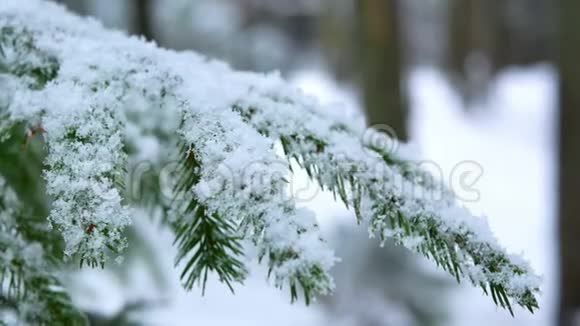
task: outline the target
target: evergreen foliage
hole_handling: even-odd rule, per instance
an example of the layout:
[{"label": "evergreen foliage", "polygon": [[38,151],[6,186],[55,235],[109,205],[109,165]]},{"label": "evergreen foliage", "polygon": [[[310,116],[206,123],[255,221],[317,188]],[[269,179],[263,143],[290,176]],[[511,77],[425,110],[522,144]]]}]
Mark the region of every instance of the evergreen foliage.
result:
[{"label": "evergreen foliage", "polygon": [[[3,0],[0,4],[0,215],[1,299],[9,306],[13,304],[21,319],[38,324],[84,325],[86,319],[74,308],[58,280],[58,267],[72,258],[89,267],[104,266],[110,256],[118,256],[128,244],[122,232],[130,223],[131,205],[148,207],[152,213],[162,212],[165,223],[174,230],[183,285],[188,290],[198,281],[204,287],[209,273],[214,273],[231,289],[247,275],[245,260],[256,258],[268,265],[275,287],[288,287],[293,301],[302,293],[307,304],[317,295],[330,293],[334,285],[329,272],[335,259],[318,232],[317,220],[309,210],[297,208],[287,189],[291,161],[295,161],[324,189],[330,190],[370,227],[370,232],[383,240],[390,239],[432,259],[460,282],[463,278],[484,289],[498,305],[511,311],[513,303],[534,311],[540,282],[523,260],[505,253],[483,219],[473,216],[459,204],[451,191],[443,189],[443,199],[434,199],[425,194],[440,190],[429,174],[414,166],[408,157],[361,141],[362,128],[326,115],[315,100],[286,85],[276,74],[264,75],[236,72],[225,65],[189,52],[179,53],[157,48],[154,44],[103,29],[97,22],[74,16],[58,6],[41,0]],[[168,201],[159,170],[138,176],[141,196],[133,199],[125,181],[140,160],[148,160],[156,167],[164,167],[177,152],[177,167],[165,176],[173,182]],[[281,142],[285,156],[277,156],[275,144]]]}]

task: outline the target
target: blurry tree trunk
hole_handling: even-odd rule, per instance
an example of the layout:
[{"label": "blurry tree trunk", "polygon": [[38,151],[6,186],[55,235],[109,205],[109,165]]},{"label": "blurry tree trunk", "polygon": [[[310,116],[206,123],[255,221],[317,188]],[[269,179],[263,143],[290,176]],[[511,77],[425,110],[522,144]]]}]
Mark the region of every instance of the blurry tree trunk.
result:
[{"label": "blurry tree trunk", "polygon": [[453,70],[463,73],[466,65],[466,61],[470,54],[477,51],[490,55],[492,43],[492,32],[489,24],[492,23],[491,18],[493,14],[490,9],[489,3],[496,0],[451,0],[449,4],[451,13],[450,16],[450,64]]},{"label": "blurry tree trunk", "polygon": [[560,280],[559,326],[577,326],[580,321],[580,196],[580,66],[580,20],[578,16],[580,12],[580,0],[559,0],[559,29],[558,33],[559,51],[560,99],[559,121],[560,125],[559,172],[559,220]]},{"label": "blurry tree trunk", "polygon": [[398,0],[358,0],[357,16],[357,23],[360,46],[359,67],[361,74],[361,83],[368,124],[373,125],[383,124],[391,127],[399,139],[404,140],[408,138],[407,125],[407,104],[403,96],[401,85],[402,79],[401,47],[398,16]]},{"label": "blurry tree trunk", "polygon": [[81,15],[86,15],[88,14],[85,0],[56,0],[56,2],[64,4],[68,9],[72,11]]},{"label": "blurry tree trunk", "polygon": [[151,14],[150,10],[151,6],[151,0],[135,0],[135,34],[144,36],[148,40],[153,40],[153,36],[151,24]]},{"label": "blurry tree trunk", "polygon": [[458,89],[465,100],[470,101],[484,96],[492,74],[495,69],[495,39],[498,35],[498,17],[500,16],[498,8],[498,0],[452,0],[449,2],[450,10],[449,35],[449,61],[448,66]]},{"label": "blurry tree trunk", "polygon": [[465,99],[469,101],[485,95],[485,91],[491,79],[501,70],[511,65],[528,65],[552,59],[552,54],[550,40],[553,33],[553,17],[551,7],[551,0],[450,0],[449,5],[450,14],[449,31],[449,59],[447,67],[450,71],[456,85]]},{"label": "blurry tree trunk", "polygon": [[355,64],[359,50],[360,44],[357,44],[358,36],[356,29],[355,1],[350,0],[334,0],[330,1],[323,1],[318,30],[323,54],[330,67],[335,78],[339,81],[348,81],[352,82],[353,78],[358,76],[358,68]]}]

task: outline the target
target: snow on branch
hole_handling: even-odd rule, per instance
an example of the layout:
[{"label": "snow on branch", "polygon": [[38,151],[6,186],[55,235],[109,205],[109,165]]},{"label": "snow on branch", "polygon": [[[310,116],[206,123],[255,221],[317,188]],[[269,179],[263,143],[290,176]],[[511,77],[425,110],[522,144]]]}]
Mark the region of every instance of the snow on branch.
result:
[{"label": "snow on branch", "polygon": [[[245,276],[243,239],[256,247],[258,258],[266,261],[276,286],[289,286],[294,300],[302,290],[307,302],[315,295],[328,293],[334,287],[329,272],[335,259],[319,234],[316,219],[310,211],[297,208],[287,193],[287,176],[291,173],[289,160],[295,160],[324,188],[332,191],[363,220],[369,222],[371,233],[383,240],[389,238],[430,258],[460,281],[464,277],[489,293],[497,304],[511,311],[513,302],[532,311],[537,307],[538,279],[522,259],[508,255],[495,239],[484,219],[473,216],[459,204],[450,191],[443,189],[443,197],[435,200],[427,195],[436,187],[426,172],[416,167],[405,157],[360,141],[364,130],[325,115],[315,100],[290,87],[275,74],[265,75],[233,71],[223,63],[209,60],[194,53],[169,51],[137,38],[106,30],[93,20],[74,16],[57,5],[39,0],[3,0],[0,4],[0,86],[12,95],[0,98],[0,116],[4,120],[27,123],[29,129],[43,134],[48,150],[44,175],[52,202],[49,221],[64,236],[66,256],[83,258],[91,265],[104,263],[109,251],[117,252],[126,245],[121,232],[129,223],[130,210],[123,196],[123,177],[129,161],[134,160],[146,134],[164,146],[173,143],[180,156],[171,207],[167,208],[168,222],[175,230],[180,262],[185,263],[182,278],[187,289],[196,281],[205,282],[208,272],[213,271],[226,283],[242,281]],[[286,157],[278,157],[275,148],[276,141],[282,144]]]},{"label": "snow on branch", "polygon": [[[255,80],[248,96],[232,107],[261,133],[281,139],[287,158],[294,160],[325,188],[330,190],[355,211],[359,220],[369,221],[371,236],[378,235],[382,241],[390,237],[397,243],[431,258],[460,282],[461,278],[466,278],[492,297],[495,303],[513,312],[511,300],[533,312],[538,306],[536,297],[539,287],[539,278],[533,274],[528,264],[519,257],[506,254],[493,235],[485,219],[474,216],[456,200],[452,192],[444,187],[440,188],[427,173],[398,155],[364,142],[358,137],[364,132],[344,123],[331,120],[316,111],[316,103],[285,87],[280,79],[272,78]],[[395,140],[386,140],[381,143],[393,143]]]}]

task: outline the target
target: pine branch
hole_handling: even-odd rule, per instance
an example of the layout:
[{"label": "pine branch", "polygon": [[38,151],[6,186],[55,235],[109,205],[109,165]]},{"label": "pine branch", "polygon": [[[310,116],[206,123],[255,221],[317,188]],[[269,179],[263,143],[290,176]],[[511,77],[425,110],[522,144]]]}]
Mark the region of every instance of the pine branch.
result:
[{"label": "pine branch", "polygon": [[0,72],[19,77],[24,77],[23,82],[32,89],[40,89],[57,76],[58,64],[55,59],[35,47],[33,35],[20,26],[12,25],[0,26]]},{"label": "pine branch", "polygon": [[[371,224],[370,231],[380,236],[382,240],[393,238],[396,242],[433,259],[436,263],[459,281],[464,277],[490,294],[495,303],[513,313],[511,300],[533,312],[538,306],[535,295],[539,291],[537,277],[531,273],[528,265],[509,256],[498,246],[486,225],[448,197],[438,202],[430,202],[416,195],[418,187],[430,187],[433,183],[425,184],[418,183],[414,180],[425,180],[423,171],[411,168],[402,169],[405,163],[384,154],[380,156],[372,155],[356,137],[356,132],[345,125],[333,123],[314,113],[307,114],[301,109],[301,103],[295,103],[279,94],[273,95],[266,90],[255,89],[256,92],[265,92],[270,98],[269,102],[260,97],[259,103],[252,103],[252,97],[233,107],[245,120],[263,133],[280,138],[285,154],[306,170],[309,176],[334,193],[348,206],[353,207],[359,220],[368,220]],[[285,127],[288,123],[302,127],[298,130]],[[375,152],[377,148],[368,148]]]},{"label": "pine branch", "polygon": [[42,242],[47,255],[58,261],[63,258],[63,240],[57,233],[49,231],[46,221],[49,211],[44,180],[42,178],[42,169],[43,161],[46,155],[44,145],[40,139],[28,139],[24,124],[12,124],[7,131],[8,137],[0,141],[0,153],[2,153],[2,160],[0,160],[0,173],[7,187],[13,191],[19,199],[22,207],[26,207],[26,226],[19,228],[24,237],[35,242]]},{"label": "pine branch", "polygon": [[[10,260],[3,256],[2,267],[0,271],[0,281],[2,285],[0,289],[0,296],[4,297],[17,302],[18,313],[24,321],[38,325],[52,325],[56,323],[64,322],[68,325],[87,325],[85,318],[73,305],[61,284],[48,270],[48,266],[44,264],[45,260],[41,253],[42,249],[38,243],[28,243],[18,234],[7,235],[10,231],[3,227],[0,230],[3,234],[0,238],[0,253],[11,255]],[[39,260],[43,264],[38,264]]]},{"label": "pine branch", "polygon": [[241,238],[236,230],[236,226],[232,222],[214,212],[212,213],[193,196],[192,190],[200,180],[199,172],[200,166],[193,150],[183,144],[181,151],[180,165],[177,171],[177,182],[174,189],[174,198],[171,225],[176,234],[175,244],[177,244],[178,252],[176,264],[187,261],[181,275],[185,288],[190,290],[196,282],[200,282],[204,294],[209,272],[215,272],[221,281],[226,284],[233,293],[233,282],[241,282],[246,278],[247,269],[239,257],[243,256]]},{"label": "pine branch", "polygon": [[[3,22],[20,33],[33,35],[34,50],[37,45],[35,38],[46,38],[42,45],[60,44],[46,52],[57,54],[56,62],[77,67],[83,74],[74,69],[64,73],[61,67],[56,78],[38,89],[19,90],[22,100],[10,104],[10,120],[42,120],[49,149],[47,180],[49,193],[54,197],[51,219],[59,228],[67,243],[67,253],[87,252],[101,261],[101,250],[94,250],[79,238],[91,244],[91,232],[100,227],[99,222],[81,226],[74,208],[84,206],[87,212],[94,213],[97,207],[85,198],[97,198],[90,194],[76,199],[75,194],[83,194],[84,189],[76,189],[69,184],[84,178],[74,174],[79,153],[92,154],[98,147],[89,147],[95,140],[82,133],[84,123],[101,129],[91,135],[101,142],[108,132],[117,130],[114,124],[102,123],[108,108],[128,109],[134,101],[145,99],[147,104],[153,106],[168,106],[174,113],[176,107],[180,110],[184,121],[192,122],[184,130],[206,130],[201,136],[191,141],[203,162],[203,180],[196,188],[211,183],[216,167],[235,163],[235,156],[223,161],[214,145],[223,145],[221,153],[256,151],[255,144],[239,132],[249,133],[261,146],[256,159],[275,166],[278,160],[269,143],[251,129],[246,128],[225,105],[219,113],[213,115],[211,107],[203,108],[203,97],[192,97],[192,87],[205,86],[195,80],[183,78],[183,71],[174,70],[180,65],[207,64],[204,59],[193,55],[179,55],[167,53],[172,59],[156,60],[158,50],[120,35],[102,33],[76,34],[77,27],[87,23],[75,17],[66,16],[71,20],[57,27],[51,22],[43,22],[38,30],[34,25],[42,16],[35,10],[26,12],[26,6],[3,3],[20,14],[5,16]],[[286,180],[280,176],[261,190],[253,186],[240,194],[236,184],[229,184],[235,195],[225,192],[211,196],[196,194],[198,201],[206,207],[209,216],[226,216],[234,223],[243,227],[243,236],[251,239],[258,248],[260,256],[267,258],[276,286],[281,287],[288,282],[294,300],[297,296],[298,287],[302,286],[308,303],[315,293],[328,293],[333,285],[328,271],[334,260],[319,235],[314,217],[311,213],[296,209],[284,199]],[[117,159],[107,160],[111,154],[118,151],[115,143],[110,145],[104,157],[92,158],[93,161],[108,162],[107,167],[114,168],[120,165]],[[98,63],[101,52],[109,53],[118,59],[104,66],[90,62],[91,55]],[[113,208],[106,222],[124,222],[123,212]],[[70,99],[68,103],[75,106],[62,111],[56,103],[65,92]],[[233,122],[232,126],[222,126],[214,120],[192,121],[192,117],[200,118],[203,111],[207,118],[222,118],[224,123]],[[233,174],[237,179],[244,176],[247,162],[241,162]],[[110,49],[98,49],[80,48],[74,44],[78,42],[90,42],[97,48],[114,46]],[[118,239],[115,234],[103,234],[105,242]],[[22,56],[25,65],[30,65],[28,56]],[[142,80],[156,81],[143,87]],[[135,46],[142,49],[136,52],[127,49]],[[89,51],[71,56],[71,51]],[[239,144],[239,139],[246,139],[249,144]],[[125,53],[141,53],[137,56],[126,56]],[[275,203],[270,203],[271,197],[278,197]],[[123,113],[116,116],[123,123]],[[215,143],[220,137],[224,144]],[[62,181],[55,185],[50,180]],[[145,113],[157,112],[156,108]],[[280,170],[274,166],[273,172]]]},{"label": "pine branch", "polygon": [[[335,260],[318,233],[318,226],[314,217],[309,211],[296,209],[292,201],[288,201],[286,191],[287,183],[286,176],[289,172],[287,163],[282,164],[273,150],[273,144],[246,125],[228,110],[220,113],[186,114],[181,130],[185,142],[191,145],[200,166],[200,181],[192,190],[200,202],[204,204],[206,209],[221,216],[226,216],[237,225],[243,237],[251,241],[257,248],[260,261],[265,260],[269,268],[269,274],[278,288],[289,287],[292,301],[297,300],[299,291],[303,293],[306,303],[310,303],[316,294],[328,294],[334,286],[329,271]],[[245,142],[239,142],[240,134],[245,134]],[[223,141],[216,144],[216,138]]]},{"label": "pine branch", "polygon": [[56,263],[55,258],[46,255],[45,245],[49,247],[52,243],[50,235],[43,237],[38,237],[37,230],[43,228],[27,216],[22,214],[23,208],[19,206],[16,196],[0,176],[0,296],[3,300],[16,303],[15,307],[21,320],[36,325],[52,325],[56,323],[65,323],[69,325],[87,325],[86,318],[73,305],[61,284],[52,272]]},{"label": "pine branch", "polygon": [[[127,245],[121,235],[123,229],[130,221],[127,208],[122,205],[119,193],[123,186],[120,182],[124,177],[126,157],[123,151],[121,134],[124,118],[112,109],[116,104],[103,101],[96,93],[98,80],[88,85],[71,82],[59,85],[51,90],[77,99],[70,107],[60,108],[64,111],[43,109],[32,117],[8,117],[14,121],[27,124],[29,137],[40,136],[44,138],[48,153],[45,162],[44,176],[47,181],[46,193],[52,197],[52,209],[49,216],[49,221],[64,234],[66,256],[70,257],[79,255],[81,266],[85,263],[93,267],[104,264],[107,249],[117,253]],[[61,106],[62,104],[44,101],[45,97],[50,98],[45,86],[56,78],[59,67],[56,58],[36,49],[33,33],[16,24],[12,25],[9,17],[7,25],[0,28],[0,41],[4,54],[0,59],[4,66],[9,67],[8,76],[16,77],[26,85],[31,99],[33,91],[40,94],[35,98],[42,101],[42,107]],[[9,59],[6,55],[7,51],[13,54]],[[108,219],[111,214],[117,217],[113,220]],[[78,106],[84,106],[90,109],[79,109]],[[93,213],[87,216],[86,212]],[[24,144],[28,144],[29,138]]]},{"label": "pine branch", "polygon": [[[0,113],[12,123],[24,123],[32,130],[42,130],[48,151],[44,176],[52,203],[49,219],[64,237],[67,255],[80,255],[93,264],[104,262],[104,251],[125,246],[121,231],[128,223],[128,209],[121,199],[122,179],[129,154],[136,155],[123,144],[142,148],[143,135],[154,137],[163,145],[175,140],[185,143],[175,191],[184,200],[173,202],[167,218],[174,228],[180,253],[176,260],[186,262],[183,277],[186,288],[198,281],[204,283],[208,272],[215,271],[226,284],[242,280],[246,271],[240,259],[242,237],[257,248],[259,258],[265,261],[277,287],[289,286],[293,301],[301,288],[308,303],[315,295],[328,293],[334,287],[329,271],[335,260],[320,237],[315,217],[311,212],[298,208],[287,196],[288,159],[297,161],[323,188],[331,191],[356,213],[359,220],[370,222],[370,231],[384,240],[388,238],[430,258],[459,280],[465,278],[485,289],[500,306],[511,310],[512,301],[533,311],[537,306],[538,280],[526,264],[505,253],[484,223],[459,205],[450,191],[445,190],[441,201],[415,195],[435,190],[436,185],[426,172],[414,167],[404,158],[359,141],[361,130],[318,112],[319,105],[276,77],[234,72],[220,62],[210,62],[194,53],[175,53],[118,33],[108,32],[96,23],[69,14],[59,7],[40,0],[3,0],[0,4],[0,73],[14,96],[0,100]],[[287,157],[280,161],[274,149],[274,139],[282,143]]]},{"label": "pine branch", "polygon": [[[44,176],[47,181],[47,194],[52,197],[52,209],[48,220],[63,233],[66,245],[65,253],[68,257],[79,256],[81,267],[85,263],[93,267],[105,264],[107,250],[118,254],[127,244],[121,232],[130,223],[129,210],[124,204],[120,194],[124,186],[122,181],[125,175],[126,156],[123,149],[121,130],[123,118],[111,111],[107,104],[103,103],[79,114],[71,113],[69,120],[63,123],[62,118],[45,114],[42,124],[47,131],[45,136],[48,152]],[[77,88],[79,97],[85,96],[83,90]],[[54,119],[58,119],[59,126],[54,125]]]}]

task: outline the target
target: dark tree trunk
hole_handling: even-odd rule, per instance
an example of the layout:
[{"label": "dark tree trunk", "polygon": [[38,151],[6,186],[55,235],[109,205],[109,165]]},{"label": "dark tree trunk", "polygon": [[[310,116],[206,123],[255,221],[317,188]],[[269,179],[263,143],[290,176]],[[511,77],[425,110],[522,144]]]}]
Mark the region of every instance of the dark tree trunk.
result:
[{"label": "dark tree trunk", "polygon": [[454,82],[463,98],[468,102],[485,96],[490,79],[495,69],[495,53],[494,48],[499,29],[499,23],[498,0],[453,0],[449,1],[450,9],[449,36],[449,59],[448,66]]},{"label": "dark tree trunk", "polygon": [[464,99],[470,101],[484,96],[490,80],[501,70],[511,65],[528,65],[553,59],[551,39],[553,35],[553,14],[550,0],[450,0],[449,42],[449,58],[447,67]]},{"label": "dark tree trunk", "polygon": [[398,0],[358,0],[358,17],[357,21],[360,49],[359,65],[362,74],[361,81],[365,108],[369,125],[388,125],[393,129],[399,139],[408,140],[407,124],[407,104],[404,98],[401,85],[402,77],[401,47],[398,14]]},{"label": "dark tree trunk", "polygon": [[148,40],[153,40],[153,36],[151,24],[151,0],[135,0],[135,34],[144,36]]},{"label": "dark tree trunk", "polygon": [[580,321],[580,200],[580,68],[580,21],[579,17],[580,9],[580,0],[559,0],[559,29],[558,36],[559,48],[560,100],[559,121],[560,125],[559,172],[559,222],[560,278],[559,326],[576,326]]}]

